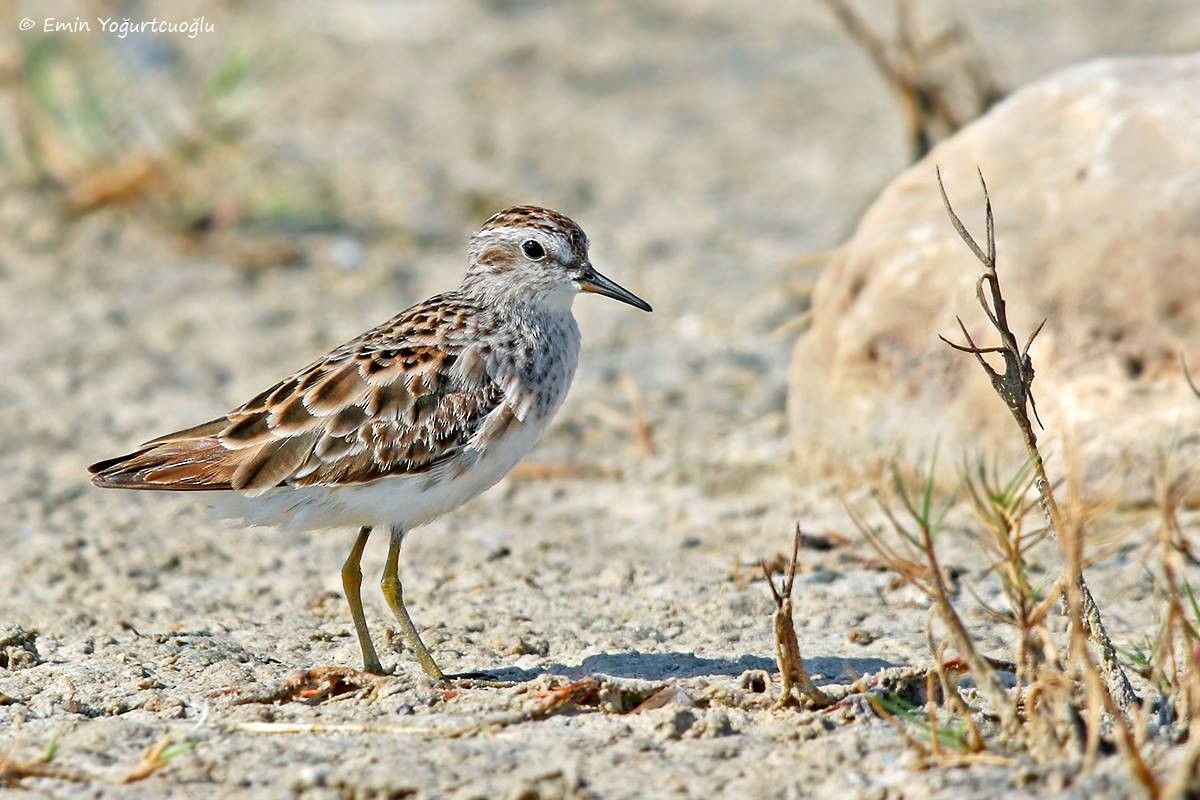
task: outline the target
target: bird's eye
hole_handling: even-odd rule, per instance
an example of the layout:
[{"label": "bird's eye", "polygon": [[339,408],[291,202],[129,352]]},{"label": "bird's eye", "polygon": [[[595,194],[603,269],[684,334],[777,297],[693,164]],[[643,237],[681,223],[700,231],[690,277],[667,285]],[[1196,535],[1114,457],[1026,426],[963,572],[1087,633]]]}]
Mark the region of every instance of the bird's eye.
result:
[{"label": "bird's eye", "polygon": [[546,254],[542,245],[535,240],[526,240],[521,246],[523,253],[530,259],[536,261],[543,259]]}]

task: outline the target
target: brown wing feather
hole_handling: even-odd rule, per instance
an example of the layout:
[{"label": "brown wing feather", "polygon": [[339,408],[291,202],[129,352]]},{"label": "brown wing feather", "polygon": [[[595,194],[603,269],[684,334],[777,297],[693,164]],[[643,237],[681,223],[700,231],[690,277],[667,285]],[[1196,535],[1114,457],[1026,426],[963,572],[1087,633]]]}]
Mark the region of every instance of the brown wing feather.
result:
[{"label": "brown wing feather", "polygon": [[93,464],[88,469],[94,474],[92,483],[103,488],[197,490],[231,489],[231,479],[237,464],[215,438],[202,438],[154,445],[126,455]]},{"label": "brown wing feather", "polygon": [[134,453],[92,464],[93,482],[100,487],[172,490],[238,490],[254,496],[283,483],[300,486],[362,483],[389,475],[426,473],[462,451],[491,416],[492,427],[511,416],[502,413],[505,393],[489,367],[491,350],[472,340],[475,331],[461,325],[477,311],[452,294],[431,298],[331,352],[223,417],[149,441]]}]

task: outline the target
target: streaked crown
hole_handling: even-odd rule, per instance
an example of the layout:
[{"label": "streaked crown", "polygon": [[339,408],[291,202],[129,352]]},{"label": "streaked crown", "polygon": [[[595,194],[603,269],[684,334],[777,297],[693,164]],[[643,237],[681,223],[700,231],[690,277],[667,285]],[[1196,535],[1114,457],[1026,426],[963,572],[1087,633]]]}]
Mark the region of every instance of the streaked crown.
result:
[{"label": "streaked crown", "polygon": [[479,234],[500,229],[533,229],[542,231],[548,234],[563,237],[571,245],[573,250],[587,255],[588,240],[586,235],[579,225],[565,215],[553,210],[531,205],[509,207],[493,215],[480,227]]}]

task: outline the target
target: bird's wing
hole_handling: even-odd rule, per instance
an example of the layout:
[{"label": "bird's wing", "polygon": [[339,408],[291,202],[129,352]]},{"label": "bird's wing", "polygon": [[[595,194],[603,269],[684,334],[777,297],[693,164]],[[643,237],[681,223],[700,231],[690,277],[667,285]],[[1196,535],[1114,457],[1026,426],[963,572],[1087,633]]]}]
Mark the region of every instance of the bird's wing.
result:
[{"label": "bird's wing", "polygon": [[448,294],[414,307],[335,350],[267,390],[223,417],[149,441],[133,453],[92,465],[93,482],[102,487],[171,490],[235,490],[254,496],[283,484],[296,486],[361,484],[386,476],[428,474],[467,466],[471,457],[524,412],[511,401],[518,393],[500,383],[493,349],[473,339],[464,324],[472,309]]}]

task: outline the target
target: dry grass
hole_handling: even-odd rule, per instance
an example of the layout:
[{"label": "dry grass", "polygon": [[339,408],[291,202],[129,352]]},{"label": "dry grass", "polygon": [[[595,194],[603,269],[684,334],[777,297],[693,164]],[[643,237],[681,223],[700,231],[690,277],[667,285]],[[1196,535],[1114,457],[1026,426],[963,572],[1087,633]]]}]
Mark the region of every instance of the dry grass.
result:
[{"label": "dry grass", "polygon": [[19,759],[12,752],[0,758],[0,788],[29,789],[25,782],[32,779],[44,779],[70,783],[93,784],[109,783],[126,784],[141,781],[166,768],[173,758],[192,749],[195,743],[187,739],[180,739],[172,734],[166,734],[144,752],[138,762],[127,768],[116,766],[106,774],[86,770],[62,763],[56,738],[52,738],[41,757],[34,759]]},{"label": "dry grass", "polygon": [[[1184,565],[1196,562],[1178,511],[1195,478],[1188,465],[1181,465],[1176,450],[1163,455],[1156,478],[1160,523],[1147,563],[1154,576],[1162,621],[1157,634],[1129,658],[1151,689],[1139,698],[1126,676],[1085,578],[1084,544],[1100,510],[1085,500],[1076,481],[1050,479],[1038,444],[1030,346],[1041,325],[1021,345],[1011,329],[997,268],[992,212],[984,184],[988,231],[982,247],[969,233],[941,189],[948,215],[960,237],[984,268],[977,281],[977,299],[998,338],[998,345],[979,346],[959,319],[965,343],[946,343],[975,357],[1010,412],[1029,459],[1007,478],[981,464],[964,466],[960,487],[974,516],[968,530],[1001,585],[1005,603],[986,603],[964,582],[988,619],[1014,631],[1011,687],[1000,680],[997,659],[985,657],[954,606],[951,579],[938,559],[938,535],[955,495],[939,496],[931,472],[918,482],[894,468],[890,491],[876,494],[885,524],[873,527],[859,510],[849,509],[853,522],[887,567],[929,598],[950,639],[939,643],[930,626],[929,645],[935,664],[927,671],[924,709],[878,695],[871,706],[903,733],[924,764],[950,765],[974,759],[1029,759],[1038,764],[1072,764],[1086,771],[1113,754],[1122,759],[1133,785],[1150,797],[1181,797],[1195,791],[1200,780],[1200,609],[1191,586],[1181,578]],[[1032,550],[1056,542],[1060,573],[1035,578],[1029,567]],[[977,695],[960,690],[944,653],[949,643],[976,683]],[[1066,636],[1055,633],[1049,619],[1064,608],[1068,623]]]},{"label": "dry grass", "polygon": [[0,168],[9,189],[25,190],[47,199],[57,226],[53,238],[66,238],[75,219],[102,209],[121,209],[165,231],[187,250],[210,252],[243,266],[260,267],[296,261],[302,254],[292,239],[296,233],[331,228],[341,219],[326,176],[301,164],[285,163],[247,145],[255,106],[255,84],[271,68],[261,56],[230,49],[202,66],[164,39],[158,45],[169,49],[168,66],[119,58],[96,37],[27,36],[15,42],[12,67],[0,76]]}]

